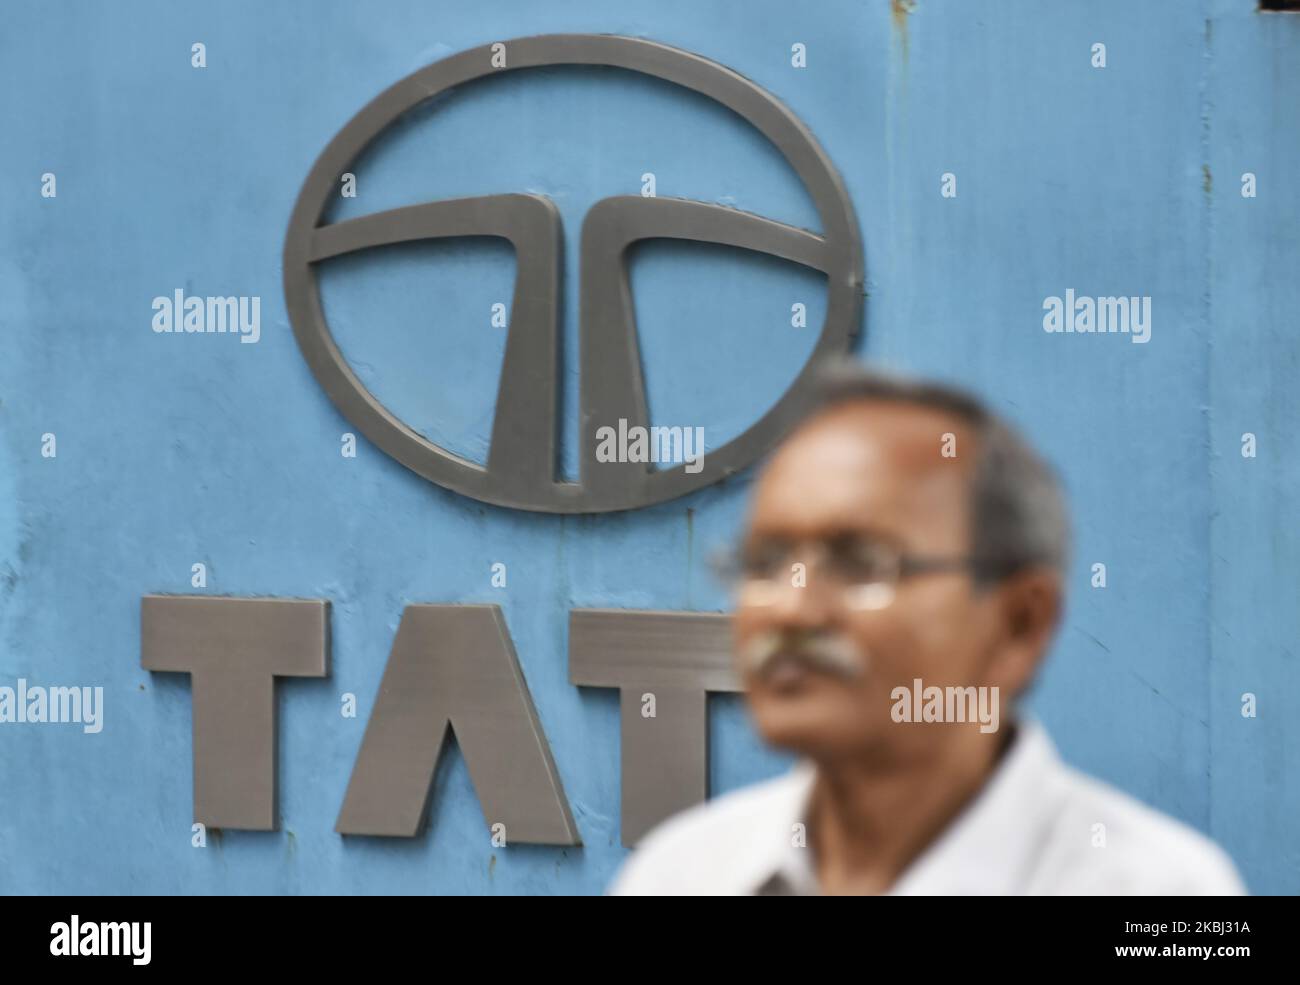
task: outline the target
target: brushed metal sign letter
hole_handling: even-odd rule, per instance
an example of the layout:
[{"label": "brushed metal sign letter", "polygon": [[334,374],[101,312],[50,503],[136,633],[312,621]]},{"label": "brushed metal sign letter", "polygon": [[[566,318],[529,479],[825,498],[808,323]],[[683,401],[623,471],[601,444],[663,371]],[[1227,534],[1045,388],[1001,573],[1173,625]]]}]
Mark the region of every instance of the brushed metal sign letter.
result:
[{"label": "brushed metal sign letter", "polygon": [[335,828],[341,834],[415,836],[427,809],[432,780],[449,725],[454,730],[489,827],[503,823],[507,842],[577,845],[582,843],[499,606],[492,605],[412,605],[405,609]]},{"label": "brushed metal sign letter", "polygon": [[327,675],[328,603],[322,600],[150,595],[141,599],[141,666],[151,671],[190,673],[192,679],[194,820],[215,828],[273,830],[278,826],[276,786],[277,736],[274,678],[278,676],[323,677]]},{"label": "brushed metal sign letter", "polygon": [[[732,664],[730,616],[712,613],[577,609],[570,613],[569,674],[572,685],[620,688],[621,746],[621,841],[630,848],[652,827],[679,811],[705,800],[708,794],[707,693],[743,690]],[[646,695],[653,695],[654,717],[643,715]]]}]

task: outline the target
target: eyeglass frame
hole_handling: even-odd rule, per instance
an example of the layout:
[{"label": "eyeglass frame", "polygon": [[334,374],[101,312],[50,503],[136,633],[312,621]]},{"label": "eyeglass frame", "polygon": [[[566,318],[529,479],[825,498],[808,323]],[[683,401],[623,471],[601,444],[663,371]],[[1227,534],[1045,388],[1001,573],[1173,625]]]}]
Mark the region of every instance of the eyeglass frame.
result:
[{"label": "eyeglass frame", "polygon": [[[803,538],[788,543],[781,560],[781,566],[807,562],[794,559],[802,554],[820,568],[832,551],[833,540],[854,540],[887,550],[893,562],[893,571],[888,577],[856,582],[834,575],[840,594],[880,587],[889,588],[889,599],[861,607],[872,609],[884,608],[891,604],[899,586],[904,580],[926,574],[965,571],[977,575],[1008,575],[1021,566],[1009,560],[969,555],[942,557],[908,553],[883,538],[866,538],[853,534],[843,534],[831,539]],[[745,555],[750,549],[741,544],[714,555],[712,562],[715,574],[738,595],[748,587],[761,584],[776,585],[781,579],[775,576],[763,577],[750,573]]]}]

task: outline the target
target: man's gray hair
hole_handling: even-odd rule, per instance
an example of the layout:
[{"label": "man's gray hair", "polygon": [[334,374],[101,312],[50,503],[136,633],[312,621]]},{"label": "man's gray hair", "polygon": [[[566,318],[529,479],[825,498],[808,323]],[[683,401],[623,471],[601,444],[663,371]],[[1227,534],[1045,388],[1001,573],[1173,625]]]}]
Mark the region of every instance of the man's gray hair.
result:
[{"label": "man's gray hair", "polygon": [[1024,568],[1040,565],[1050,567],[1065,577],[1069,562],[1069,518],[1059,476],[1018,431],[973,394],[952,385],[912,379],[871,369],[857,363],[843,362],[828,367],[820,377],[817,402],[809,417],[833,404],[861,400],[880,400],[913,404],[950,413],[971,427],[977,436],[978,456],[971,483],[971,555],[977,560],[976,581],[985,584],[996,582]]}]

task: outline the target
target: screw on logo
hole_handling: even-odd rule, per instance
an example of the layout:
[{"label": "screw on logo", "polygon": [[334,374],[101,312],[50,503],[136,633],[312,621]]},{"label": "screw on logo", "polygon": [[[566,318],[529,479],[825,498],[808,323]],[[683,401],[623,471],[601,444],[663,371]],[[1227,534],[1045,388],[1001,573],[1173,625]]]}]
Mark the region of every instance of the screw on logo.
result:
[{"label": "screw on logo", "polygon": [[[802,122],[769,92],[729,69],[695,54],[651,41],[608,35],[549,35],[504,42],[509,57],[503,67],[494,67],[489,46],[462,52],[415,72],[379,95],[342,128],[318,158],[304,183],[291,218],[283,252],[286,305],[301,351],[317,379],[344,416],[382,450],[427,480],[472,498],[507,507],[553,513],[591,513],[638,508],[698,490],[740,470],[755,461],[807,407],[815,364],[847,351],[860,323],[863,280],[862,248],[853,207],[839,174]],[[320,226],[322,216],[350,165],[376,137],[409,110],[457,86],[501,72],[556,65],[614,66],[666,80],[716,100],[742,117],[773,142],[806,187],[822,222],[821,234],[714,204],[684,199],[616,195],[597,202],[584,218],[580,248],[579,370],[582,435],[579,482],[556,481],[562,235],[559,211],[544,195],[504,194],[429,202]],[[650,238],[690,240],[736,247],[776,256],[824,273],[828,283],[827,313],[811,357],[789,389],[740,436],[709,454],[702,468],[653,469],[641,461],[599,462],[593,433],[604,423],[622,421],[643,428],[649,423],[626,261],[629,246]],[[462,236],[497,236],[512,243],[519,266],[486,466],[464,460],[429,441],[391,414],[359,380],[336,346],[323,315],[315,265],[346,253],[394,243]]]}]

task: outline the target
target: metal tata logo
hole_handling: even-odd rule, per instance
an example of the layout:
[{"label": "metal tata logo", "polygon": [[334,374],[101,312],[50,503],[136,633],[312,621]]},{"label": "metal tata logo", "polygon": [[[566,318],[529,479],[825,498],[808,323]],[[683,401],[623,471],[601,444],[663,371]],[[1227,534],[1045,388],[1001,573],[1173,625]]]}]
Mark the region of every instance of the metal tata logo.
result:
[{"label": "metal tata logo", "polygon": [[[421,69],[382,92],[342,128],[317,159],[301,189],[286,236],[283,267],[287,309],[299,346],[315,377],[344,416],[384,452],[429,481],[474,499],[505,507],[552,513],[593,513],[638,508],[678,497],[719,481],[753,463],[809,405],[815,364],[848,350],[862,316],[863,254],[855,215],[842,180],[806,126],[771,93],[726,67],[692,53],[648,40],[606,35],[551,35],[517,39],[468,50]],[[558,209],[543,195],[510,193],[427,202],[324,225],[320,222],[350,164],[387,128],[420,104],[484,77],[548,66],[613,66],[671,82],[715,100],[743,118],[775,145],[805,186],[821,220],[821,234],[711,203],[675,198],[616,196],[597,201],[582,221],[579,267],[580,481],[557,481],[561,277],[563,240]],[[826,274],[828,289],[825,318],[812,354],[788,390],[748,430],[706,456],[702,466],[653,469],[646,462],[598,462],[596,432],[603,426],[650,427],[626,258],[630,246],[647,239],[688,240],[735,247],[779,257]],[[322,307],[316,273],[317,265],[350,252],[397,243],[470,236],[504,238],[517,256],[517,275],[486,465],[449,453],[399,420],[360,382],[331,335]]]},{"label": "metal tata logo", "polygon": [[[750,464],[808,405],[814,363],[847,349],[861,314],[862,256],[855,218],[842,182],[806,128],[767,91],[705,58],[649,41],[611,36],[566,35],[528,38],[466,51],[411,75],[370,102],[329,144],[306,180],[292,217],[284,253],[286,298],[296,337],[312,371],[345,416],[385,452],[434,483],[485,502],[522,509],[562,513],[612,511],[647,506],[703,487]],[[498,72],[557,65],[613,66],[657,77],[703,94],[737,112],[771,140],[802,179],[822,219],[820,234],[699,201],[621,196],[598,201],[583,220],[580,269],[581,482],[558,482],[555,475],[561,241],[557,209],[541,195],[509,194],[425,203],[320,226],[319,219],[347,165],[404,112],[453,88]],[[454,732],[496,847],[516,842],[577,846],[582,841],[503,614],[499,606],[419,603],[403,611],[335,824],[341,835],[415,837],[429,813],[434,775],[449,731]],[[824,271],[830,286],[826,317],[812,355],[788,391],[742,435],[709,455],[701,472],[599,462],[589,441],[598,427],[621,419],[645,427],[647,413],[625,258],[629,245],[648,238],[695,240],[759,251]],[[503,236],[516,247],[518,273],[489,456],[484,467],[447,453],[396,419],[359,381],[332,339],[321,307],[315,267],[335,256],[384,244],[445,237]],[[153,672],[190,674],[192,689],[193,814],[196,840],[204,827],[273,831],[278,825],[277,679],[329,677],[331,616],[327,599],[145,595],[141,602],[141,666]],[[707,694],[741,690],[731,659],[729,618],[721,613],[575,609],[568,614],[568,678],[571,685],[620,691],[621,839],[630,845],[668,816],[707,798]]]}]

